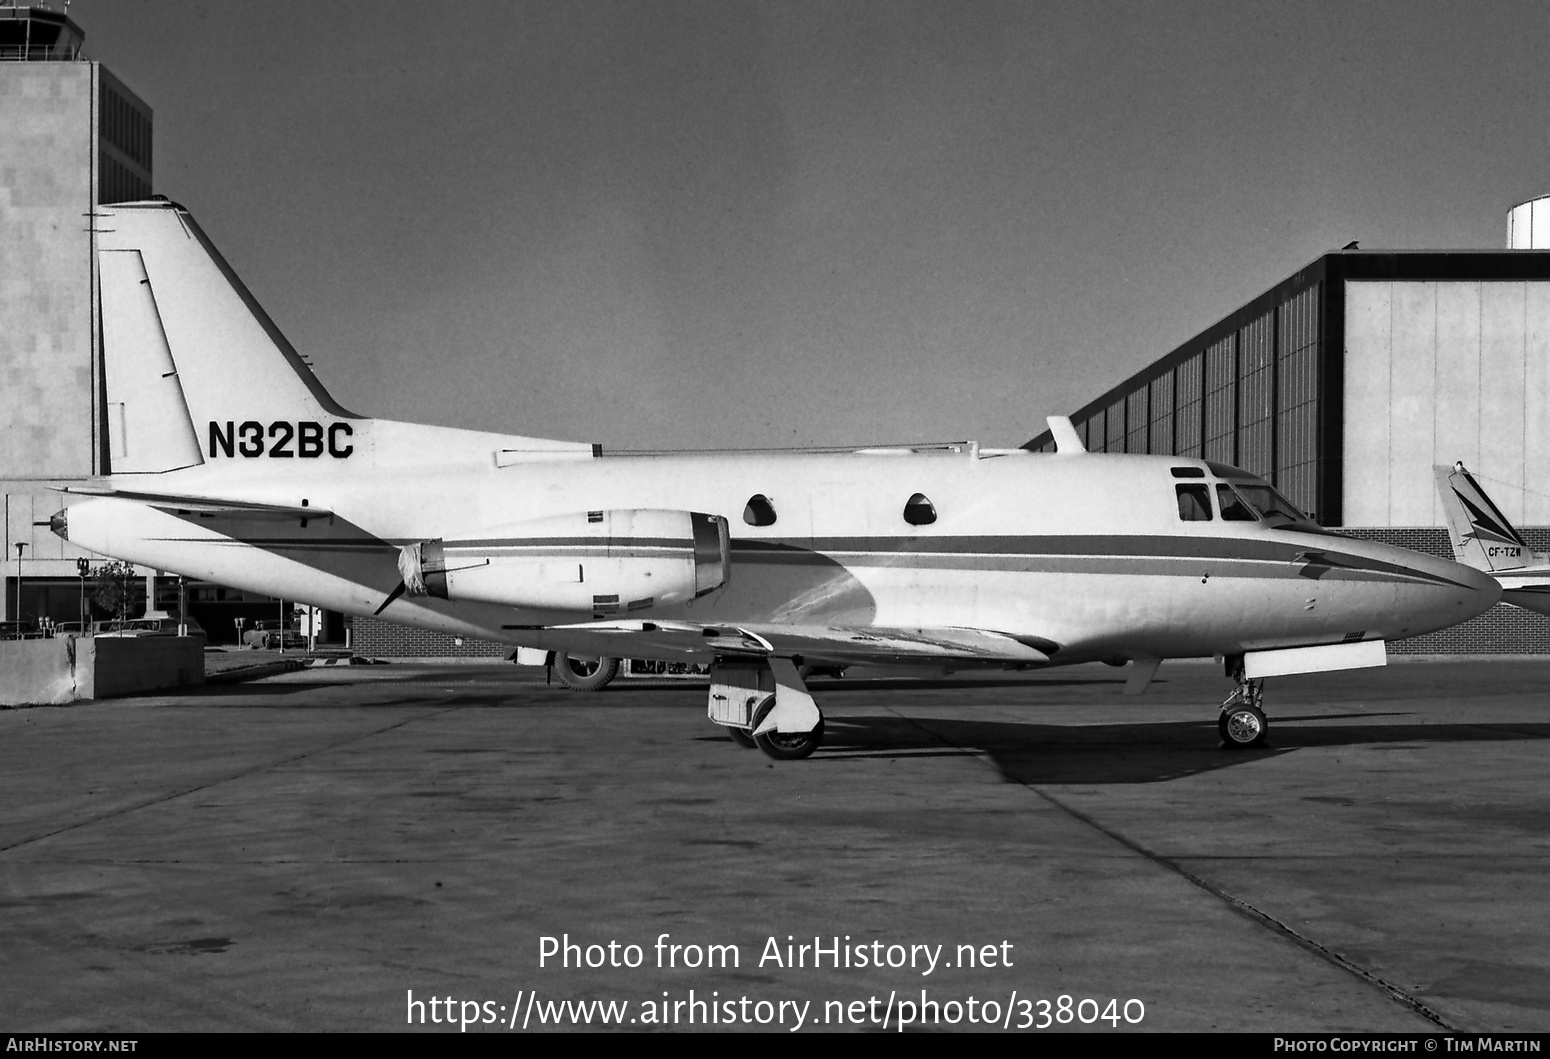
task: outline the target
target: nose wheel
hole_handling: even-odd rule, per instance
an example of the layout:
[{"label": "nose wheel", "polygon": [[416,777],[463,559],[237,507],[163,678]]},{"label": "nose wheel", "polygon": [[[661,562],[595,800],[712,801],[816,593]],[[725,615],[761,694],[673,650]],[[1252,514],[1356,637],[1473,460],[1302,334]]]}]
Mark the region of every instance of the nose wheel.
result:
[{"label": "nose wheel", "polygon": [[1241,659],[1230,672],[1236,683],[1235,689],[1222,704],[1218,727],[1225,749],[1246,749],[1264,746],[1268,729],[1268,721],[1263,710],[1263,682],[1250,680],[1243,675]]},{"label": "nose wheel", "polygon": [[1238,705],[1223,710],[1219,719],[1219,731],[1224,744],[1228,749],[1243,749],[1263,746],[1268,725],[1267,719],[1261,710],[1252,706]]}]

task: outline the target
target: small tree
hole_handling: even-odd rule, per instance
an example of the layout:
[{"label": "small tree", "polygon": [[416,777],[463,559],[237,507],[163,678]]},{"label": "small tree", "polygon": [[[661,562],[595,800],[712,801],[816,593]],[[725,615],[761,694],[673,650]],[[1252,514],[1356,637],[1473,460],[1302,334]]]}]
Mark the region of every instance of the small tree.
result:
[{"label": "small tree", "polygon": [[113,561],[92,569],[92,576],[97,585],[91,600],[95,605],[113,614],[119,623],[126,621],[135,598],[136,578],[133,566],[129,562]]}]

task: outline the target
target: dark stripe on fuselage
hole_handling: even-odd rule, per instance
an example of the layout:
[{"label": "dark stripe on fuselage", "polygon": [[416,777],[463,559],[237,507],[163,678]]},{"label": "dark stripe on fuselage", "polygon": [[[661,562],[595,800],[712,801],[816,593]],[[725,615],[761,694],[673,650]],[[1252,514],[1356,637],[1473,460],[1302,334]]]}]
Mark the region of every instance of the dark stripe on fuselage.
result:
[{"label": "dark stripe on fuselage", "polygon": [[[642,556],[648,554],[676,556],[692,552],[693,542],[686,539],[654,538],[622,538],[611,542],[594,537],[503,540],[443,541],[445,551],[518,556],[536,552],[542,557],[557,555],[603,555],[613,557]],[[396,550],[404,543],[420,543],[424,538],[402,541],[384,541],[372,538],[340,539],[268,536],[264,537],[228,537],[229,542],[273,550]],[[211,543],[201,538],[181,538],[163,537],[157,539],[193,543]]]},{"label": "dark stripe on fuselage", "polygon": [[[839,558],[848,566],[912,566],[1033,572],[1118,573],[1151,573],[1163,576],[1198,576],[1204,573],[1276,578],[1305,576],[1308,568],[1471,588],[1468,584],[1413,567],[1334,550],[1330,537],[1321,535],[1303,543],[1232,537],[1121,535],[1060,535],[1038,536],[990,535],[894,538],[886,537],[819,538],[800,542],[732,540],[732,551],[738,562],[769,563],[810,562],[816,556]],[[1201,563],[1228,564],[1228,568],[1217,566],[1202,568]]]},{"label": "dark stripe on fuselage", "polygon": [[[965,536],[928,537],[834,537],[788,541],[732,539],[731,548],[736,564],[771,565],[844,565],[859,568],[911,567],[1009,572],[1176,576],[1233,576],[1272,579],[1331,576],[1346,579],[1398,579],[1467,588],[1471,585],[1417,568],[1335,550],[1331,536],[1312,537],[1308,543],[1229,537],[1127,535]],[[692,543],[672,538],[625,538],[611,545],[596,538],[554,537],[514,540],[490,538],[446,543],[448,550],[496,550],[516,557],[530,552],[532,558],[592,556],[629,557],[652,551],[682,554]],[[398,543],[373,540],[310,540],[286,537],[234,538],[236,542],[278,552],[352,552],[394,549]]]},{"label": "dark stripe on fuselage", "polygon": [[571,547],[665,549],[681,550],[693,547],[693,540],[686,538],[668,538],[624,536],[611,538],[600,536],[572,536],[568,537],[551,537],[489,538],[443,541],[444,548],[467,550],[486,550],[507,548],[529,550],[539,548],[554,548]]}]

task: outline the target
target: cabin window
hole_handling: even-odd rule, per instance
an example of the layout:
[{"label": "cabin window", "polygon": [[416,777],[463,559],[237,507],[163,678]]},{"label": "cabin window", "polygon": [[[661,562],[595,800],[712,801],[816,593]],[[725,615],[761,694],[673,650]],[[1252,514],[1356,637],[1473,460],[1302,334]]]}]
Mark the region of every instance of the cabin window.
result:
[{"label": "cabin window", "polygon": [[743,521],[750,526],[763,527],[773,525],[777,519],[777,514],[769,498],[762,494],[755,494],[748,500],[743,513]]},{"label": "cabin window", "polygon": [[929,499],[921,493],[916,493],[911,496],[904,507],[903,512],[904,519],[908,524],[918,526],[932,524],[937,520],[937,512]]},{"label": "cabin window", "polygon": [[1179,520],[1186,521],[1209,521],[1213,518],[1208,487],[1203,484],[1176,485]]},{"label": "cabin window", "polygon": [[1229,485],[1219,484],[1217,490],[1222,519],[1228,521],[1259,521],[1259,514]]}]

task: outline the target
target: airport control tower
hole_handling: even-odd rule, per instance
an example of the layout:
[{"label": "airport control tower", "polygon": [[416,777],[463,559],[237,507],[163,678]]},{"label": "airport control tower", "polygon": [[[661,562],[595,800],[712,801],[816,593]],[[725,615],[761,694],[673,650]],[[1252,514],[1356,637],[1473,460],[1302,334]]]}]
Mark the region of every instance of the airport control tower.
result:
[{"label": "airport control tower", "polygon": [[46,520],[63,502],[46,485],[90,476],[104,466],[103,394],[94,293],[96,268],[90,217],[97,204],[148,198],[152,191],[152,110],[102,65],[83,56],[84,32],[65,14],[40,3],[27,5],[0,0],[0,493],[5,507],[3,620],[76,613],[80,587],[75,559],[84,554],[49,531]]}]

